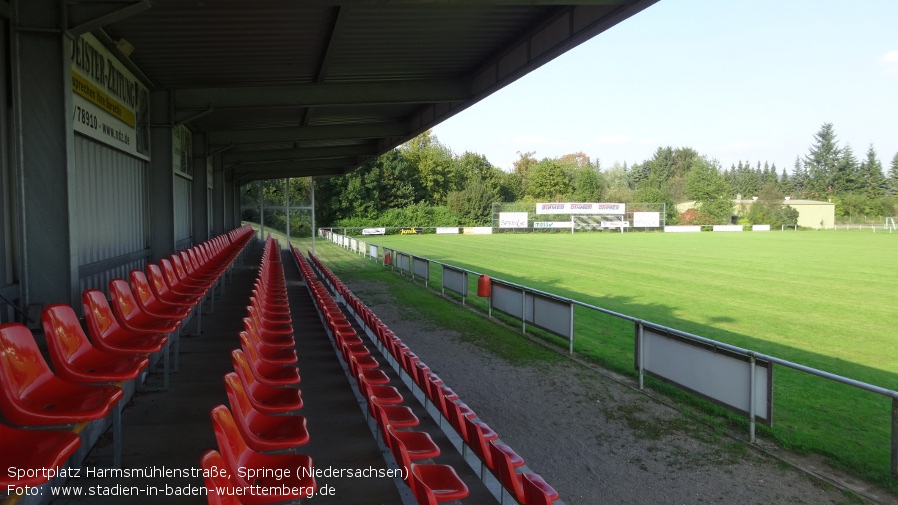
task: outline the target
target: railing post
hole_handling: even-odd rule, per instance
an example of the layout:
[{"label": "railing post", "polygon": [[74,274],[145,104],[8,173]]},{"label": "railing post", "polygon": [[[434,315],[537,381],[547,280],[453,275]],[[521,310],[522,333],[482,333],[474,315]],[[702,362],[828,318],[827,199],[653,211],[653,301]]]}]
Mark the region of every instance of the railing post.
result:
[{"label": "railing post", "polygon": [[892,396],[891,423],[891,472],[893,479],[898,479],[898,398]]},{"label": "railing post", "polygon": [[574,305],[572,302],[570,305],[570,328],[569,351],[569,355],[573,356],[574,352]]},{"label": "railing post", "polygon": [[644,390],[644,326],[642,320],[636,322],[637,328],[638,350],[638,356],[637,356],[639,375],[639,389]]},{"label": "railing post", "polygon": [[750,369],[749,373],[750,379],[749,405],[750,433],[750,443],[755,443],[756,436],[756,429],[755,394],[756,366],[756,361],[754,353],[749,353],[749,365]]}]

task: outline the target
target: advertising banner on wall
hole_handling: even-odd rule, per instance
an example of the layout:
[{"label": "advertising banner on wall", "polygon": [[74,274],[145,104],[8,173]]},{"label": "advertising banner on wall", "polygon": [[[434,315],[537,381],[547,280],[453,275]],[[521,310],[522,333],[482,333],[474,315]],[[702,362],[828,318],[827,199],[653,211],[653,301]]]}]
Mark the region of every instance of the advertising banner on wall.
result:
[{"label": "advertising banner on wall", "polygon": [[142,159],[149,160],[150,151],[149,138],[149,90],[132,74],[92,35],[86,33],[73,41],[71,66],[73,99],[73,122],[75,131]]},{"label": "advertising banner on wall", "polygon": [[528,228],[528,212],[499,212],[499,228]]},{"label": "advertising banner on wall", "polygon": [[536,214],[562,214],[566,215],[575,214],[592,214],[621,215],[625,214],[625,204],[621,203],[536,203]]},{"label": "advertising banner on wall", "polygon": [[362,230],[362,234],[365,235],[385,235],[386,231],[386,227],[380,227],[376,228],[365,228]]},{"label": "advertising banner on wall", "polygon": [[648,228],[653,227],[660,227],[660,212],[633,212],[633,227],[644,227]]}]

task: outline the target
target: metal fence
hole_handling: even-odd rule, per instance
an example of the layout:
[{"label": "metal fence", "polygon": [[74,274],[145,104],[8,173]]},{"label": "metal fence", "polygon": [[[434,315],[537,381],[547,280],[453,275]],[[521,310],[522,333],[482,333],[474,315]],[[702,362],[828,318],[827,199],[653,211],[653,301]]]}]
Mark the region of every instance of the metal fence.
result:
[{"label": "metal fence", "polygon": [[[528,324],[568,341],[569,353],[574,353],[574,343],[578,332],[575,327],[575,307],[632,323],[634,368],[638,374],[640,390],[645,387],[645,375],[651,376],[746,417],[749,421],[749,439],[754,444],[756,436],[756,421],[772,426],[774,398],[774,364],[779,366],[879,395],[891,400],[890,419],[891,476],[898,480],[898,392],[748,349],[738,347],[586,303],[500,279],[490,278],[481,273],[368,242],[354,251],[387,267],[397,269],[413,281],[422,280],[428,287],[431,280],[439,276],[442,294],[451,293],[459,297],[462,304],[467,304],[472,290],[484,295],[485,283],[489,285],[486,310],[491,317],[494,310],[520,322],[522,332],[527,332]],[[346,242],[345,237],[323,230],[321,235],[339,246]],[[695,373],[696,369],[702,372],[697,380]]]}]

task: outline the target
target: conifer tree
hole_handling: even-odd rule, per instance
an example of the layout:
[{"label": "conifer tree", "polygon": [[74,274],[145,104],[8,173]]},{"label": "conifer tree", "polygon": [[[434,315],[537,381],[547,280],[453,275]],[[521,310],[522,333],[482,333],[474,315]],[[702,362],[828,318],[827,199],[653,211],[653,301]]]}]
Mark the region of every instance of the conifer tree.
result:
[{"label": "conifer tree", "polygon": [[898,194],[898,153],[896,153],[893,158],[891,162],[891,166],[889,171],[889,175],[888,182],[889,193],[893,195]]},{"label": "conifer tree", "polygon": [[883,197],[886,193],[887,189],[887,182],[883,173],[881,163],[878,158],[872,144],[869,145],[865,159],[861,162],[858,173],[863,190],[868,199],[875,199]]},{"label": "conifer tree", "polygon": [[804,166],[807,172],[806,192],[817,198],[832,194],[834,179],[841,154],[841,150],[838,146],[832,123],[824,123],[819,131],[814,136],[815,141],[804,158]]}]

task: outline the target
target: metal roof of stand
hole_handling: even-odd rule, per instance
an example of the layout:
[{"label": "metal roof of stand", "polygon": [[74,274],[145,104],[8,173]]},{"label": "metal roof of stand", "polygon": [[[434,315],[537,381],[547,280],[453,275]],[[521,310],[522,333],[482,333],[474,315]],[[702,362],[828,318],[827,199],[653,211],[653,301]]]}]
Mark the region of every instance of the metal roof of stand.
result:
[{"label": "metal roof of stand", "polygon": [[559,55],[658,1],[654,0],[599,0],[575,2],[555,0],[353,0],[333,1],[311,0],[142,0],[134,3],[111,0],[68,0],[66,17],[71,34],[94,33],[153,89],[168,91],[172,105],[169,118],[153,118],[154,124],[186,124],[193,132],[205,134],[209,153],[222,153],[224,170],[233,170],[236,181],[316,175],[320,176],[344,174],[466,108]]}]

